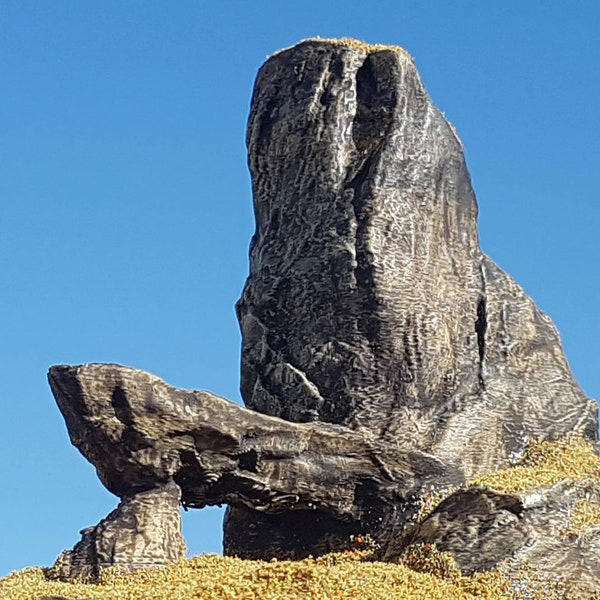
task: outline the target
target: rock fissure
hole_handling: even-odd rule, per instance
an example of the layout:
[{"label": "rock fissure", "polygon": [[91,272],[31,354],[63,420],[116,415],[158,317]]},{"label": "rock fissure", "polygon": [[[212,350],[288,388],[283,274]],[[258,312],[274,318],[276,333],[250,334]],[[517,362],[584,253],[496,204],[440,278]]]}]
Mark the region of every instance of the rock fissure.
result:
[{"label": "rock fissure", "polygon": [[475,328],[477,337],[477,341],[479,360],[479,370],[478,377],[481,388],[485,388],[484,373],[485,345],[486,344],[485,340],[487,329],[487,318],[486,301],[483,297],[479,299],[477,306],[477,317],[475,323]]}]

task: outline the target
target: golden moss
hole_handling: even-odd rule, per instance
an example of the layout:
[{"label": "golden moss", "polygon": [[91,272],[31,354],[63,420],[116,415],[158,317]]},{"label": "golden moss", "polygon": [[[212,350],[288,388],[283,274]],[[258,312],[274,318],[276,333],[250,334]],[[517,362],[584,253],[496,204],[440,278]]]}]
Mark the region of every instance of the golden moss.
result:
[{"label": "golden moss", "polygon": [[314,41],[325,42],[333,45],[349,47],[358,51],[369,54],[375,52],[388,50],[408,55],[408,52],[403,48],[396,45],[374,44],[370,44],[366,42],[349,37],[337,38],[322,38],[317,36],[303,41]]},{"label": "golden moss", "polygon": [[[579,436],[574,436],[555,441],[532,440],[520,462],[515,466],[497,471],[474,479],[461,486],[452,487],[436,491],[426,498],[417,518],[420,523],[449,495],[459,489],[475,485],[490,487],[500,492],[509,493],[523,492],[532,487],[552,485],[566,479],[577,481],[592,479],[600,484],[600,458],[590,442]],[[582,518],[592,519],[590,508]],[[587,520],[587,524],[600,523],[600,519],[592,521]]]},{"label": "golden moss", "polygon": [[[8,600],[38,600],[43,596],[63,596],[67,598],[93,598],[97,600],[213,600],[253,599],[272,600],[330,600],[359,598],[363,600],[472,600],[477,597],[495,600],[506,598],[506,582],[499,574],[470,578],[462,577],[455,571],[450,579],[415,571],[402,564],[381,563],[368,561],[365,552],[348,552],[299,561],[254,561],[210,555],[204,555],[166,567],[141,570],[127,576],[118,576],[110,572],[104,574],[102,583],[93,585],[45,581],[42,569],[27,569],[0,580],[0,598]],[[436,565],[445,564],[440,554],[431,553]],[[426,557],[424,553],[421,566],[426,567]]]},{"label": "golden moss", "polygon": [[407,549],[399,559],[400,564],[420,573],[427,573],[441,579],[446,579],[454,581],[460,581],[462,574],[460,569],[453,558],[449,555],[441,552],[432,544],[415,544]]},{"label": "golden moss", "polygon": [[[344,46],[366,54],[382,51],[391,51],[399,53],[407,57],[412,59],[411,55],[403,48],[396,45],[374,44],[370,44],[366,42],[352,38],[347,37],[341,38],[323,38],[316,36],[317,37],[308,38],[299,43],[313,41],[326,43],[337,46]],[[274,53],[273,56],[291,48],[290,46],[279,50]]]},{"label": "golden moss", "polygon": [[531,442],[521,462],[516,466],[485,475],[474,480],[469,484],[487,486],[506,493],[522,492],[534,486],[552,485],[566,479],[577,480],[582,480],[590,478],[600,482],[600,458],[596,453],[592,444],[580,437],[573,437],[564,440],[551,442],[535,440]]},{"label": "golden moss", "polygon": [[571,516],[569,533],[577,535],[584,534],[586,529],[591,526],[595,526],[600,525],[600,506],[596,503],[586,500],[580,500],[575,506]]}]

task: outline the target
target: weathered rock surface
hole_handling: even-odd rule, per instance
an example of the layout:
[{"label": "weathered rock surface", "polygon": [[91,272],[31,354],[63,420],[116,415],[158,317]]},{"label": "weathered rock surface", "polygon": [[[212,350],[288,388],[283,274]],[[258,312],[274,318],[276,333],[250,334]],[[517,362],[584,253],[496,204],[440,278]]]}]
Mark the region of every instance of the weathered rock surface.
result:
[{"label": "weathered rock surface", "polygon": [[119,565],[127,569],[177,560],[183,553],[178,504],[194,508],[223,503],[230,505],[225,524],[225,552],[246,557],[301,557],[343,547],[353,533],[370,534],[382,544],[381,557],[392,561],[411,544],[433,544],[452,555],[466,573],[501,567],[513,574],[524,562],[539,570],[569,568],[585,590],[600,586],[593,572],[600,545],[597,529],[557,535],[565,518],[579,499],[599,496],[595,484],[570,481],[513,495],[482,486],[455,491],[423,523],[413,523],[423,497],[434,489],[458,484],[516,462],[532,438],[552,439],[571,433],[597,441],[597,407],[573,380],[554,326],[520,287],[480,251],[477,234],[477,206],[458,137],[427,96],[411,58],[402,49],[373,47],[353,42],[308,41],[274,55],[259,71],[247,135],[257,226],[251,245],[250,273],[237,308],[243,337],[241,386],[247,409],[207,392],[179,390],[148,373],[115,365],[55,366],[48,378],[74,445],[93,463],[103,484],[123,500],[117,509],[97,526],[83,531],[82,542],[62,555],[48,574],[58,578],[93,577],[102,566]]},{"label": "weathered rock surface", "polygon": [[459,490],[444,500],[429,517],[383,547],[380,556],[381,560],[395,560],[410,546],[416,544],[435,544],[438,550],[448,553],[453,557],[463,573],[467,574],[499,568],[516,581],[525,577],[530,585],[554,583],[557,590],[568,589],[571,593],[578,591],[582,596],[600,590],[600,575],[597,568],[600,560],[600,524],[588,526],[582,531],[572,531],[570,519],[578,502],[587,502],[600,507],[600,491],[595,480],[581,482],[564,481],[552,486],[541,486],[522,493],[505,494],[480,486]]},{"label": "weathered rock surface", "polygon": [[[322,526],[301,532],[302,544],[280,544],[272,539],[272,550],[279,555],[305,555],[312,546],[327,549],[331,536],[347,542],[349,535],[367,530],[376,533],[390,528],[390,518],[404,522],[416,514],[420,492],[440,484],[455,482],[461,475],[449,469],[440,461],[422,452],[382,444],[371,434],[328,423],[294,423],[252,411],[207,392],[175,389],[154,375],[138,370],[111,364],[89,364],[78,366],[54,366],[49,373],[50,385],[67,425],[71,441],[96,468],[100,480],[110,491],[126,500],[101,524],[84,532],[83,541],[59,561],[68,565],[50,572],[65,577],[78,572],[81,564],[107,566],[105,547],[115,548],[115,532],[127,524],[141,497],[152,499],[162,524],[148,531],[139,515],[136,521],[143,543],[126,531],[112,557],[113,564],[139,563],[138,550],[177,536],[160,534],[163,523],[179,523],[179,497],[184,506],[196,508],[225,503],[274,515],[288,510],[311,514]],[[269,528],[240,528],[236,535],[264,540],[269,537]],[[165,499],[165,489],[172,491]]]},{"label": "weathered rock surface", "polygon": [[[208,504],[227,503],[260,511],[259,527],[246,528],[244,513],[235,512],[227,523],[229,536],[261,545],[284,518],[295,527],[295,535],[282,540],[273,537],[271,551],[276,556],[303,556],[307,552],[339,550],[352,534],[372,534],[381,544],[378,558],[392,562],[413,544],[432,544],[453,556],[465,574],[499,568],[520,582],[522,565],[534,570],[540,582],[555,581],[557,571],[569,574],[557,583],[587,593],[600,585],[595,566],[600,558],[600,525],[589,526],[582,533],[569,530],[569,520],[578,501],[587,501],[600,508],[600,493],[594,480],[569,481],[510,494],[477,485],[451,494],[423,522],[413,524],[423,493],[459,480],[460,476],[429,455],[379,443],[369,432],[321,422],[295,423],[251,411],[212,394],[173,388],[149,373],[116,365],[89,364],[77,367],[53,366],[48,378],[75,445],[95,464],[102,482],[124,498],[119,507],[98,525],[83,531],[82,542],[62,554],[46,575],[61,579],[95,579],[104,566],[116,566],[126,571],[144,566],[165,564],[183,558],[184,546],[180,531],[179,503],[199,508]],[[312,528],[304,527],[310,514]],[[234,521],[241,513],[242,523]]]},{"label": "weathered rock surface", "polygon": [[82,538],[73,549],[63,552],[52,567],[46,570],[46,576],[51,579],[71,580],[78,579],[94,581],[104,567],[117,567],[125,573],[143,567],[158,566],[177,561],[185,558],[185,545],[181,532],[180,499],[180,489],[173,482],[165,485],[124,498],[116,509],[97,525],[81,531]]},{"label": "weathered rock surface", "polygon": [[[593,439],[597,431],[597,405],[584,395],[570,373],[555,327],[515,282],[480,251],[477,232],[477,206],[459,139],[450,125],[429,99],[410,56],[400,49],[372,47],[351,42],[308,41],[273,55],[258,72],[247,136],[257,226],[250,249],[250,274],[237,307],[243,337],[241,389],[247,407],[293,421],[325,421],[368,430],[385,445],[428,452],[469,478],[508,465],[532,437],[550,438],[569,432],[581,432]],[[270,554],[268,540],[260,547],[231,534],[226,526],[225,551],[246,555]],[[241,527],[263,527],[262,516],[232,512],[229,517]],[[272,535],[281,540],[299,533],[284,514]]]}]

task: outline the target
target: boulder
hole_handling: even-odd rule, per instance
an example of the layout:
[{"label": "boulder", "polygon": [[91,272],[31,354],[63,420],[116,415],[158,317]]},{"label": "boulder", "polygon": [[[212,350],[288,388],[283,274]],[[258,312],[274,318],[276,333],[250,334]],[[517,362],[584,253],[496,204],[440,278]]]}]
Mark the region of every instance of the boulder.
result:
[{"label": "boulder", "polygon": [[600,490],[597,480],[572,481],[566,480],[550,486],[536,486],[520,493],[502,493],[483,486],[474,486],[459,490],[449,496],[425,519],[382,547],[379,558],[386,561],[398,560],[406,550],[419,545],[432,545],[453,558],[463,574],[470,575],[482,571],[499,570],[515,583],[540,593],[549,590],[561,593],[569,592],[573,597],[586,598],[600,589],[600,575],[597,568],[600,557],[600,522],[590,524],[579,530],[572,525],[573,516],[579,502],[593,506],[597,514],[600,507]]}]

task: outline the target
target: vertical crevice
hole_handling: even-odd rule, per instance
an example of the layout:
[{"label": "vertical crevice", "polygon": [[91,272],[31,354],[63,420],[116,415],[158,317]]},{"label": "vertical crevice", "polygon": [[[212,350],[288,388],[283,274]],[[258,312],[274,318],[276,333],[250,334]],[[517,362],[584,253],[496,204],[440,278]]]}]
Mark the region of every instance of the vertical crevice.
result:
[{"label": "vertical crevice", "polygon": [[486,342],[485,340],[487,329],[487,313],[486,300],[482,297],[479,301],[477,307],[477,317],[475,323],[475,328],[477,336],[478,351],[479,357],[479,363],[478,374],[480,386],[484,389],[483,364],[485,356],[485,346]]},{"label": "vertical crevice", "polygon": [[356,224],[356,237],[355,241],[356,261],[355,274],[357,285],[363,296],[363,310],[359,320],[359,327],[371,344],[380,339],[380,324],[377,317],[377,301],[375,295],[375,288],[373,257],[369,249],[370,218],[373,210],[373,181],[380,158],[381,148],[385,143],[392,124],[396,97],[388,82],[389,58],[384,51],[368,55],[356,73],[356,110],[352,125],[352,136],[356,157],[348,172],[346,190],[351,190],[351,203]]}]

